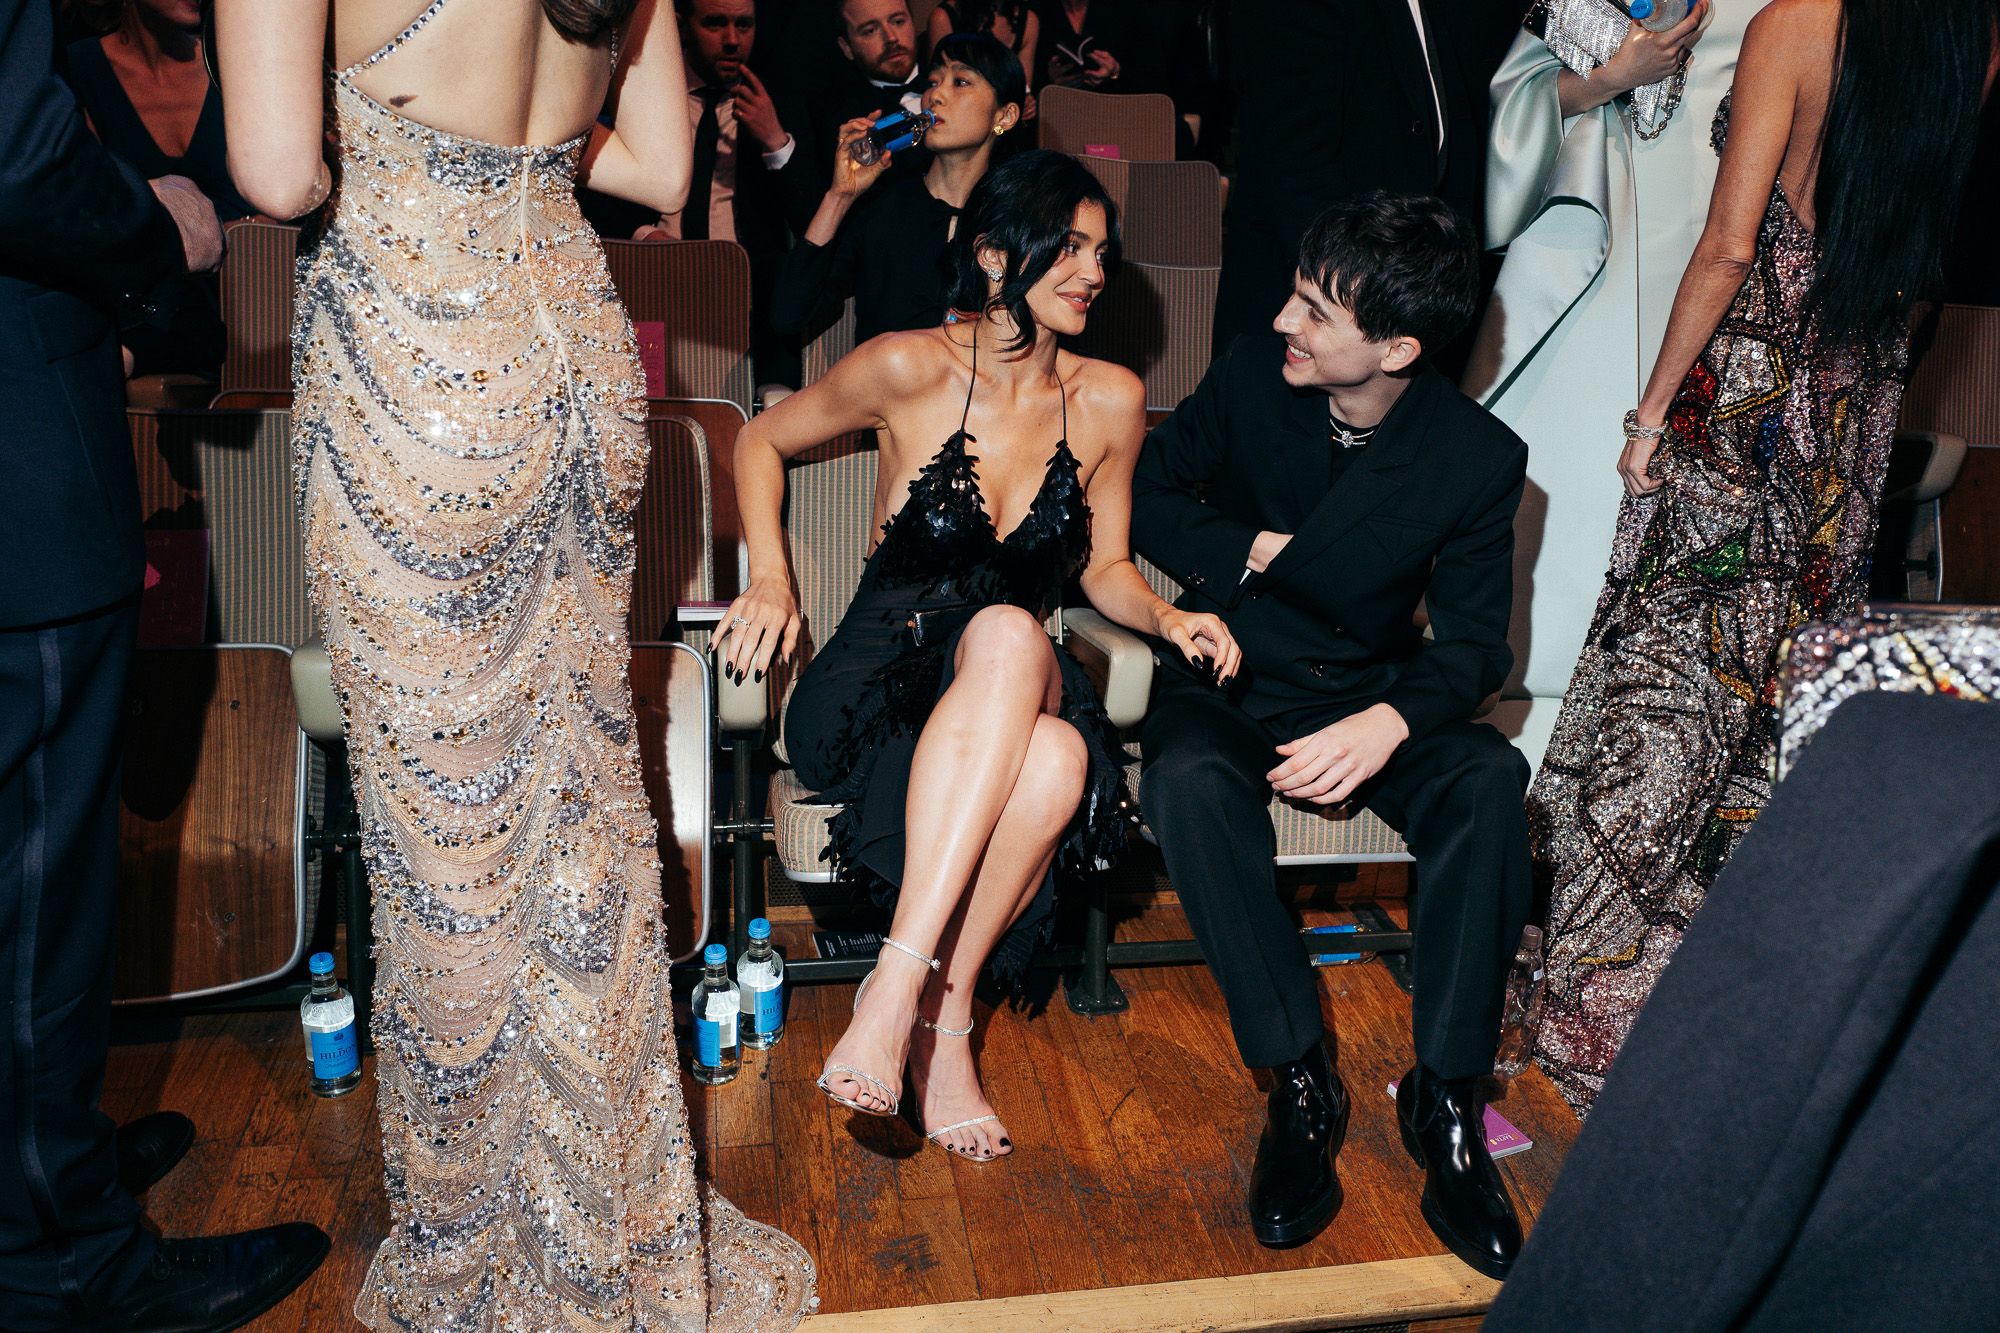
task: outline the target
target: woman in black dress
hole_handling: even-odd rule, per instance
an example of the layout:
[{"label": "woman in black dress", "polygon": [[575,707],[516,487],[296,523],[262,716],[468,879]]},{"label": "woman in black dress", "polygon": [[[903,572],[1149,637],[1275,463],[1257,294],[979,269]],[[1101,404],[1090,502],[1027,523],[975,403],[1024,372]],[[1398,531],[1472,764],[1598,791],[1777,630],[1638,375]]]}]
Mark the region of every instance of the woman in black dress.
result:
[{"label": "woman in black dress", "polygon": [[953,247],[955,313],[938,329],[885,334],[860,347],[818,382],[754,419],[739,432],[734,463],[752,581],[730,609],[727,669],[760,673],[795,651],[801,627],[781,522],[785,459],[848,431],[877,429],[881,461],[874,508],[881,533],[843,623],[802,674],[785,717],[786,746],[802,780],[847,807],[832,827],[837,862],[878,878],[896,895],[891,936],[820,1081],[835,1101],[878,1116],[896,1112],[907,1058],[925,1131],[948,1150],[983,1161],[1010,1147],[980,1088],[970,1049],[973,983],[991,955],[1001,973],[1019,969],[1049,921],[1056,875],[1114,857],[1123,839],[1115,736],[1081,667],[1045,634],[1041,621],[1073,576],[1100,611],[1232,676],[1240,653],[1218,617],[1180,612],[1152,594],[1127,553],[1131,478],[1144,433],[1144,389],[1129,371],[1058,349],[1057,336],[1081,332],[1115,250],[1115,210],[1096,179],[1070,157],[1038,150],[988,172],[970,197]]}]

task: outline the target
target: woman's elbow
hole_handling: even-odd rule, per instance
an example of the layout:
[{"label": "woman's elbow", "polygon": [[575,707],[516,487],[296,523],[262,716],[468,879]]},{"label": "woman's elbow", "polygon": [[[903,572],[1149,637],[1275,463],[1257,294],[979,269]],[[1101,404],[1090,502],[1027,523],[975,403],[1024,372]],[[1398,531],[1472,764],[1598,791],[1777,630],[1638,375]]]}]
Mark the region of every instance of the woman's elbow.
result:
[{"label": "woman's elbow", "polygon": [[318,156],[296,161],[270,161],[248,160],[233,153],[229,157],[230,175],[238,191],[249,204],[265,216],[282,220],[297,218],[313,210],[323,201],[321,172],[328,170]]}]

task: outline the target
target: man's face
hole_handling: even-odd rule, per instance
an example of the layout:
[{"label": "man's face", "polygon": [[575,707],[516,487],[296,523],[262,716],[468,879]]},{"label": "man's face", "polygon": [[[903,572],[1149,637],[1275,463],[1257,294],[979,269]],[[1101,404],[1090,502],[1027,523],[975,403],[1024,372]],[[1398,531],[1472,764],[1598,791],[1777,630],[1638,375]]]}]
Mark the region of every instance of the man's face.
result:
[{"label": "man's face", "polygon": [[1274,321],[1273,328],[1284,336],[1286,345],[1283,376],[1292,387],[1330,390],[1361,385],[1380,372],[1403,369],[1414,360],[1419,350],[1414,339],[1400,337],[1381,342],[1370,341],[1359,329],[1352,314],[1302,272],[1295,272],[1293,293]]},{"label": "man's face", "polygon": [[915,31],[906,0],[845,0],[841,10],[844,34],[838,39],[843,54],[865,77],[882,82],[901,83],[909,78],[916,66]]},{"label": "man's face", "polygon": [[691,0],[688,10],[680,19],[682,45],[691,66],[704,83],[717,86],[732,86],[740,79],[744,62],[749,59],[754,45],[756,17],[754,0]]}]

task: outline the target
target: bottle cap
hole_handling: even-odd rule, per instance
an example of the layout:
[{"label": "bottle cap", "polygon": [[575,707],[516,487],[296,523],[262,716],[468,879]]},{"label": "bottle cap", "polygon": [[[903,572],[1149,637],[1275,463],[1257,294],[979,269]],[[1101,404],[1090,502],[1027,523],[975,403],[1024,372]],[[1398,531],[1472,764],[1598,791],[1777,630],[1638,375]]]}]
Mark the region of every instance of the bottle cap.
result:
[{"label": "bottle cap", "polygon": [[1642,20],[1648,18],[1654,13],[1655,6],[1652,0],[1631,0],[1629,8],[1633,19]]},{"label": "bottle cap", "polygon": [[771,926],[767,919],[760,917],[754,919],[749,923],[747,931],[748,937],[753,940],[761,940],[768,939],[771,934]]},{"label": "bottle cap", "polygon": [[333,975],[335,968],[334,960],[331,952],[320,952],[311,956],[309,963],[309,969],[314,976],[328,976]]},{"label": "bottle cap", "polygon": [[1541,947],[1543,938],[1541,928],[1532,925],[1524,927],[1521,943],[1522,950],[1538,949]]},{"label": "bottle cap", "polygon": [[704,961],[706,965],[713,966],[726,965],[728,956],[727,948],[724,944],[716,943],[707,946],[704,952]]}]

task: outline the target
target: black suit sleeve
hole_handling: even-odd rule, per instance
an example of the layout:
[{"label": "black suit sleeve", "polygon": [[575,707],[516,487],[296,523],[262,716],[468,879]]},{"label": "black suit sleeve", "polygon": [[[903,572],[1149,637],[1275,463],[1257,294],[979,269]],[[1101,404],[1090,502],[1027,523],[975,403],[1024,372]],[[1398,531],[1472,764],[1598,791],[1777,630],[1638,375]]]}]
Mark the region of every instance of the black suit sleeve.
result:
[{"label": "black suit sleeve", "polygon": [[141,176],[101,147],[88,131],[71,92],[54,74],[52,13],[46,0],[0,0],[0,267],[44,284],[99,299],[130,320],[166,325],[171,319],[185,258],[177,226]]},{"label": "black suit sleeve", "polygon": [[771,325],[783,334],[801,336],[835,311],[851,292],[864,240],[866,203],[851,210],[831,244],[822,247],[800,237],[785,257],[771,297]]},{"label": "black suit sleeve", "polygon": [[1470,717],[1481,702],[1503,683],[1514,659],[1506,637],[1512,601],[1513,524],[1524,486],[1527,449],[1518,441],[1466,512],[1465,518],[1439,551],[1426,596],[1432,634],[1382,698],[1403,716],[1412,737],[1423,736],[1444,722]]},{"label": "black suit sleeve", "polygon": [[1196,591],[1224,608],[1233,608],[1242,596],[1244,570],[1258,530],[1223,513],[1198,495],[1196,489],[1217,479],[1229,452],[1228,405],[1232,390],[1229,382],[1236,344],[1210,366],[1196,390],[1146,438],[1134,476],[1131,539],[1135,548],[1189,591]]}]

